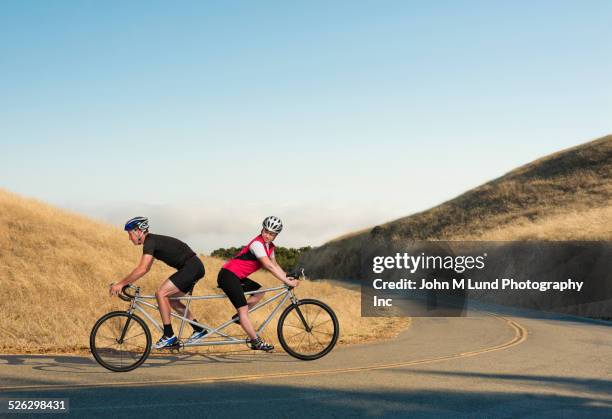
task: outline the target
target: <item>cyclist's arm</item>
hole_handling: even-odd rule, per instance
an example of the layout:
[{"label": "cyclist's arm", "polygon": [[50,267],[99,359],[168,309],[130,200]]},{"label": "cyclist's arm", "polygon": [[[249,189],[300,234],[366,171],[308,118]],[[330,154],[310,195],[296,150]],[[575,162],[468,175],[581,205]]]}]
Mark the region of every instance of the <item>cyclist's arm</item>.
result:
[{"label": "cyclist's arm", "polygon": [[154,260],[152,255],[148,254],[143,254],[141,259],[137,267],[128,275],[120,281],[117,285],[125,286],[134,282],[146,274],[150,269],[152,265]]},{"label": "cyclist's arm", "polygon": [[[274,254],[272,254],[270,258],[271,262],[274,264],[280,269],[284,271],[281,266],[280,266],[276,260],[276,257],[275,259]],[[287,275],[286,272],[285,274]]]},{"label": "cyclist's arm", "polygon": [[270,259],[268,256],[264,256],[258,258],[264,269],[268,270],[271,273],[278,279],[288,285],[295,287],[298,281],[289,279],[286,274],[283,270],[274,259]]}]

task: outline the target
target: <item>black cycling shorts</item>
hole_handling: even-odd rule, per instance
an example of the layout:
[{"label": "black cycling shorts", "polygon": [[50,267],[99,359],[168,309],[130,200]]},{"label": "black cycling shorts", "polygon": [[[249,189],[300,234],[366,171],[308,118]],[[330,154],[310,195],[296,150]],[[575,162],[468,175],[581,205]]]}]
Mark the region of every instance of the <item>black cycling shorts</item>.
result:
[{"label": "black cycling shorts", "polygon": [[190,293],[193,289],[198,280],[204,277],[205,271],[204,265],[198,256],[195,255],[186,261],[182,268],[169,277],[170,281],[183,293]]},{"label": "black cycling shorts", "polygon": [[238,309],[248,304],[247,303],[244,293],[257,290],[261,288],[260,284],[248,278],[241,279],[232,272],[224,268],[219,271],[217,282],[218,280],[218,287],[222,289],[229,298],[234,307]]}]

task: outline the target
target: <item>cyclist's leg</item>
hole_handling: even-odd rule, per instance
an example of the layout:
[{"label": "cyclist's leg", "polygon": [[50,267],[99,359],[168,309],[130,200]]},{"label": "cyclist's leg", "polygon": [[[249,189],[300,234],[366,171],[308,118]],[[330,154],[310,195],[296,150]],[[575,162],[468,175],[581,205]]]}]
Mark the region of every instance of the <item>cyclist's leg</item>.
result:
[{"label": "cyclist's leg", "polygon": [[257,340],[257,335],[255,330],[251,323],[249,318],[248,311],[249,307],[245,303],[245,305],[238,308],[237,309],[240,321],[240,325],[247,334],[252,341]]},{"label": "cyclist's leg", "polygon": [[[170,305],[174,311],[178,314],[187,318],[191,320],[195,319],[193,315],[180,300],[174,300],[170,299],[169,301]],[[170,298],[175,297],[182,297],[188,294],[181,292],[175,294],[169,295]]]},{"label": "cyclist's leg", "polygon": [[247,302],[249,309],[250,309],[256,305],[263,297],[265,293],[258,293],[260,294],[255,294],[251,295],[247,301]]},{"label": "cyclist's leg", "polygon": [[[175,291],[171,294],[168,294],[168,297],[181,297],[191,293],[196,284],[204,275],[204,267],[199,257],[195,256],[185,263],[184,267],[179,270],[169,277],[169,280],[176,288],[169,291]],[[169,300],[169,304],[177,313],[186,317],[190,320],[194,320],[194,316],[191,312],[186,310],[186,306],[179,300]]]},{"label": "cyclist's leg", "polygon": [[158,304],[160,314],[164,325],[171,324],[171,316],[170,314],[171,306],[170,302],[168,298],[175,295],[180,293],[184,295],[171,280],[172,279],[168,278],[162,283],[158,289],[155,294]]},{"label": "cyclist's leg", "polygon": [[248,312],[249,307],[246,300],[240,279],[230,271],[225,269],[221,269],[218,276],[218,285],[226,294],[237,311],[240,319],[240,324],[251,340],[257,339],[257,335],[249,319]]},{"label": "cyclist's leg", "polygon": [[[242,287],[244,292],[248,292],[255,291],[261,288],[260,284],[254,281],[249,278],[244,278],[242,281]],[[263,293],[252,294],[248,297],[247,302],[249,309],[253,307],[264,297],[265,293],[261,292]]]}]

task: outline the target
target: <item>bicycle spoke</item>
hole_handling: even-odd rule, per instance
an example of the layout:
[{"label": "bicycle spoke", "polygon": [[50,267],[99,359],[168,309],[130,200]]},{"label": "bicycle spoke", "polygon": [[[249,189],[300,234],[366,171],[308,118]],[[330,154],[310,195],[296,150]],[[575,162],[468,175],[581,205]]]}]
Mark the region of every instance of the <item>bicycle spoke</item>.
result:
[{"label": "bicycle spoke", "polygon": [[109,322],[109,329],[115,334],[119,334],[121,333],[121,329],[122,323],[120,318],[118,317],[116,317]]},{"label": "bicycle spoke", "polygon": [[130,346],[126,345],[121,345],[124,347],[122,348],[124,353],[131,354],[141,352],[141,348],[142,350],[143,348],[131,346],[134,348],[139,349],[135,351],[135,350],[130,349]]},{"label": "bicycle spoke", "polygon": [[96,335],[96,341],[99,338],[108,340],[116,342],[116,338],[113,338],[101,335],[97,334],[99,335]]},{"label": "bicycle spoke", "polygon": [[107,328],[111,335],[117,336],[117,337],[121,336],[121,334],[123,327],[123,323],[120,318],[116,318],[108,322],[108,326],[107,324],[103,325]]},{"label": "bicycle spoke", "polygon": [[312,310],[309,304],[305,304],[305,305],[300,306],[304,315],[305,321],[306,322],[305,326],[307,329],[311,323],[309,319],[312,317],[312,313],[311,310]]},{"label": "bicycle spoke", "polygon": [[[102,333],[105,335],[117,336],[116,335],[118,334],[109,326],[104,325],[99,329],[98,333]],[[104,327],[105,326],[107,327]]]},{"label": "bicycle spoke", "polygon": [[312,338],[316,340],[319,345],[323,348],[326,346],[324,345],[312,334],[311,333]]},{"label": "bicycle spoke", "polygon": [[130,351],[125,351],[123,352],[127,355],[126,356],[133,360],[134,358],[135,360],[134,352]]},{"label": "bicycle spoke", "polygon": [[317,327],[321,325],[332,321],[332,319],[330,318],[327,320],[323,321],[320,323],[316,325],[313,325],[311,328]]},{"label": "bicycle spoke", "polygon": [[319,310],[312,321],[313,322],[309,322],[311,328],[312,328],[316,320],[320,314],[323,310]]},{"label": "bicycle spoke", "polygon": [[305,330],[303,326],[303,325],[296,326],[285,323],[285,326],[291,327],[303,330]]},{"label": "bicycle spoke", "polygon": [[309,332],[307,335],[308,347],[306,348],[310,348],[312,346],[311,339],[311,335]]},{"label": "bicycle spoke", "polygon": [[143,330],[142,332],[136,335],[124,338],[124,342],[125,341],[136,338],[137,337],[146,335],[145,334],[145,333]]},{"label": "bicycle spoke", "polygon": [[326,335],[333,336],[333,333],[324,332],[315,330],[310,331],[313,333],[325,334]]},{"label": "bicycle spoke", "polygon": [[301,340],[300,341],[297,347],[298,348],[300,348],[303,341],[307,334],[305,333]]},{"label": "bicycle spoke", "polygon": [[298,324],[303,325],[304,323],[302,319],[299,315],[297,309],[295,310],[293,310],[295,317],[297,318]]},{"label": "bicycle spoke", "polygon": [[139,351],[144,351],[144,345],[134,344],[132,344],[126,343],[124,341],[123,345],[126,349],[133,348],[134,348]]},{"label": "bicycle spoke", "polygon": [[111,346],[106,346],[100,347],[97,345],[95,346],[99,349],[109,349],[113,347],[118,345],[118,342],[114,341],[116,342],[110,345]]},{"label": "bicycle spoke", "polygon": [[[144,332],[143,330],[138,323],[134,320],[132,320],[126,331],[125,335],[127,336],[131,334],[129,333],[141,331],[142,332],[138,334],[144,334]],[[124,340],[126,339],[125,337]]]},{"label": "bicycle spoke", "polygon": [[302,331],[291,336],[286,338],[287,341],[288,339],[288,341],[302,334],[306,333],[305,329],[304,331]]}]

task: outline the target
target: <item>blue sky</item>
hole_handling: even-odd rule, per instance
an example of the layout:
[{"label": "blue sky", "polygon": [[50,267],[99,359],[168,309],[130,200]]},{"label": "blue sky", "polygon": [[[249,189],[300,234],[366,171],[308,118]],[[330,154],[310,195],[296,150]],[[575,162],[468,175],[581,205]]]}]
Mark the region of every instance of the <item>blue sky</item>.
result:
[{"label": "blue sky", "polygon": [[260,219],[271,213],[284,219],[287,229],[277,241],[282,245],[317,245],[335,236],[429,208],[538,157],[612,132],[612,2],[348,1],[320,2],[85,2],[4,1],[0,15],[0,187],[117,224],[134,215],[149,215],[157,231],[182,237],[201,251],[244,242],[257,232]]}]

